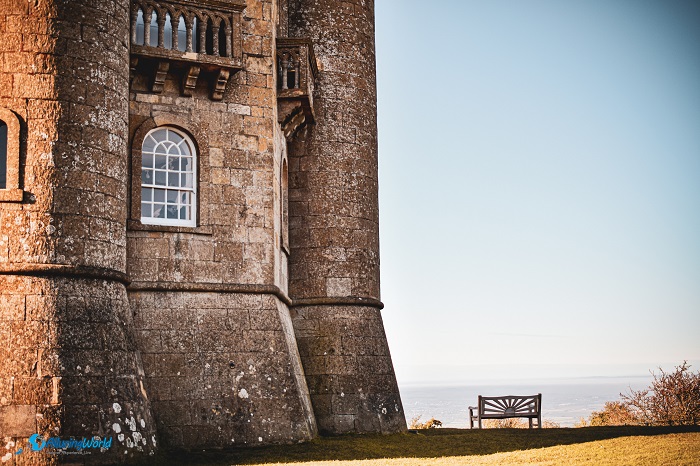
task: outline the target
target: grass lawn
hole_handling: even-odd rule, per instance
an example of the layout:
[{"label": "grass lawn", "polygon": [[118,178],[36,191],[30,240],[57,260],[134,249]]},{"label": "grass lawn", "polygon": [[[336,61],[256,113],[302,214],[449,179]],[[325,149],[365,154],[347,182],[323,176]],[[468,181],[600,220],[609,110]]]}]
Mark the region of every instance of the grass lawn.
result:
[{"label": "grass lawn", "polygon": [[302,444],[286,445],[204,452],[172,453],[151,460],[148,464],[177,465],[257,465],[261,464],[351,466],[359,465],[380,466],[456,465],[460,464],[479,465],[569,464],[600,465],[700,465],[700,426],[690,427],[605,427],[542,429],[487,429],[481,430],[449,429],[433,429],[394,435],[353,435],[321,438]]}]

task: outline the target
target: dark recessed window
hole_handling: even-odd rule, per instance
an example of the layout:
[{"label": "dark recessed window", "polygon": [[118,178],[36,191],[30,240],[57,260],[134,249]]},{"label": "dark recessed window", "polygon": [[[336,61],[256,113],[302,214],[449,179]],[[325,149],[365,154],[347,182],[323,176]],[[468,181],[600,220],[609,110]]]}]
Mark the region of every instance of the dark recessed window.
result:
[{"label": "dark recessed window", "polygon": [[0,120],[0,189],[6,189],[7,185],[7,160],[8,138],[8,126],[4,121]]}]

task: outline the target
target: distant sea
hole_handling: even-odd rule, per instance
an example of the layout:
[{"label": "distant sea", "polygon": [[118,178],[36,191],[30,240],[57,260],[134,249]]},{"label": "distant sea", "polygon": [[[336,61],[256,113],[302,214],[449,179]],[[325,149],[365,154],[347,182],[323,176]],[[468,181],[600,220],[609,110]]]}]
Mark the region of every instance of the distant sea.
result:
[{"label": "distant sea", "polygon": [[564,427],[572,427],[582,418],[588,418],[593,411],[601,411],[606,401],[616,401],[620,399],[620,393],[628,393],[629,389],[638,390],[648,387],[651,381],[651,376],[633,376],[629,377],[602,377],[559,379],[551,379],[543,383],[528,382],[508,384],[487,384],[436,386],[401,384],[400,389],[407,421],[420,415],[423,422],[433,418],[441,421],[444,427],[469,428],[468,407],[476,405],[478,396],[531,395],[542,393],[542,405],[543,419],[553,421]]}]

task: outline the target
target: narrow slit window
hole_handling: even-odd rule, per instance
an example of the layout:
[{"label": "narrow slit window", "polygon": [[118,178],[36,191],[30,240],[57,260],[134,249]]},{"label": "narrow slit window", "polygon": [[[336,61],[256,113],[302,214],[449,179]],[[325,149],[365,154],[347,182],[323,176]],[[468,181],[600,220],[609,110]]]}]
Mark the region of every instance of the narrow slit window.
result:
[{"label": "narrow slit window", "polygon": [[6,123],[2,120],[0,120],[0,189],[7,189],[7,165],[8,143],[8,127]]}]

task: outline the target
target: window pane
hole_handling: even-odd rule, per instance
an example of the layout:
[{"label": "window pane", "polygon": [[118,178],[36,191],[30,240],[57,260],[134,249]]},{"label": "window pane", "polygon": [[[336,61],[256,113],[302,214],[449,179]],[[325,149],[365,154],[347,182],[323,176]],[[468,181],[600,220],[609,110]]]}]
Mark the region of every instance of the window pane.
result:
[{"label": "window pane", "polygon": [[190,220],[189,219],[188,211],[190,209],[186,206],[184,206],[180,208],[180,219],[186,220]]},{"label": "window pane", "polygon": [[183,141],[179,143],[179,147],[182,155],[187,155],[187,156],[191,155],[191,153],[189,145],[186,141],[183,140]]},{"label": "window pane", "polygon": [[175,172],[169,172],[168,175],[168,186],[172,186],[177,187],[179,186],[179,173]]},{"label": "window pane", "polygon": [[165,218],[165,205],[163,204],[154,204],[153,209],[153,213],[152,217],[155,218]]},{"label": "window pane", "polygon": [[151,208],[153,206],[149,203],[141,203],[141,216],[144,217],[152,217],[152,212]]},{"label": "window pane", "polygon": [[155,168],[158,169],[166,169],[167,165],[167,157],[165,156],[163,156],[159,155],[155,156]]},{"label": "window pane", "polygon": [[144,201],[152,201],[152,189],[150,188],[142,188],[141,193],[141,200]]},{"label": "window pane", "polygon": [[169,205],[167,209],[167,218],[170,219],[177,219],[178,217],[178,208],[175,204],[175,206]]},{"label": "window pane", "polygon": [[142,168],[153,168],[154,159],[153,155],[148,154],[142,156]]},{"label": "window pane", "polygon": [[165,186],[166,184],[166,172],[164,171],[156,171],[155,174],[155,183],[153,184]]},{"label": "window pane", "polygon": [[163,189],[154,189],[154,200],[157,202],[164,202],[165,200],[165,192],[167,192]]},{"label": "window pane", "polygon": [[176,204],[178,200],[178,191],[174,190],[168,190],[167,193],[167,202],[170,204]]},{"label": "window pane", "polygon": [[168,169],[171,170],[175,171],[179,171],[179,158],[177,157],[168,157]]},{"label": "window pane", "polygon": [[182,171],[191,172],[192,170],[192,159],[191,157],[187,157],[182,159]]},{"label": "window pane", "polygon": [[142,170],[142,184],[153,184],[153,171],[151,170]]},{"label": "window pane", "polygon": [[177,133],[173,131],[169,131],[168,134],[168,139],[174,143],[178,144],[185,139],[181,136]]},{"label": "window pane", "polygon": [[157,142],[155,140],[152,136],[153,135],[148,135],[144,140],[144,142],[142,148],[142,152],[153,152],[154,149]]},{"label": "window pane", "polygon": [[167,136],[167,130],[165,129],[158,129],[151,133],[151,135],[155,141],[160,142],[165,141]]}]

